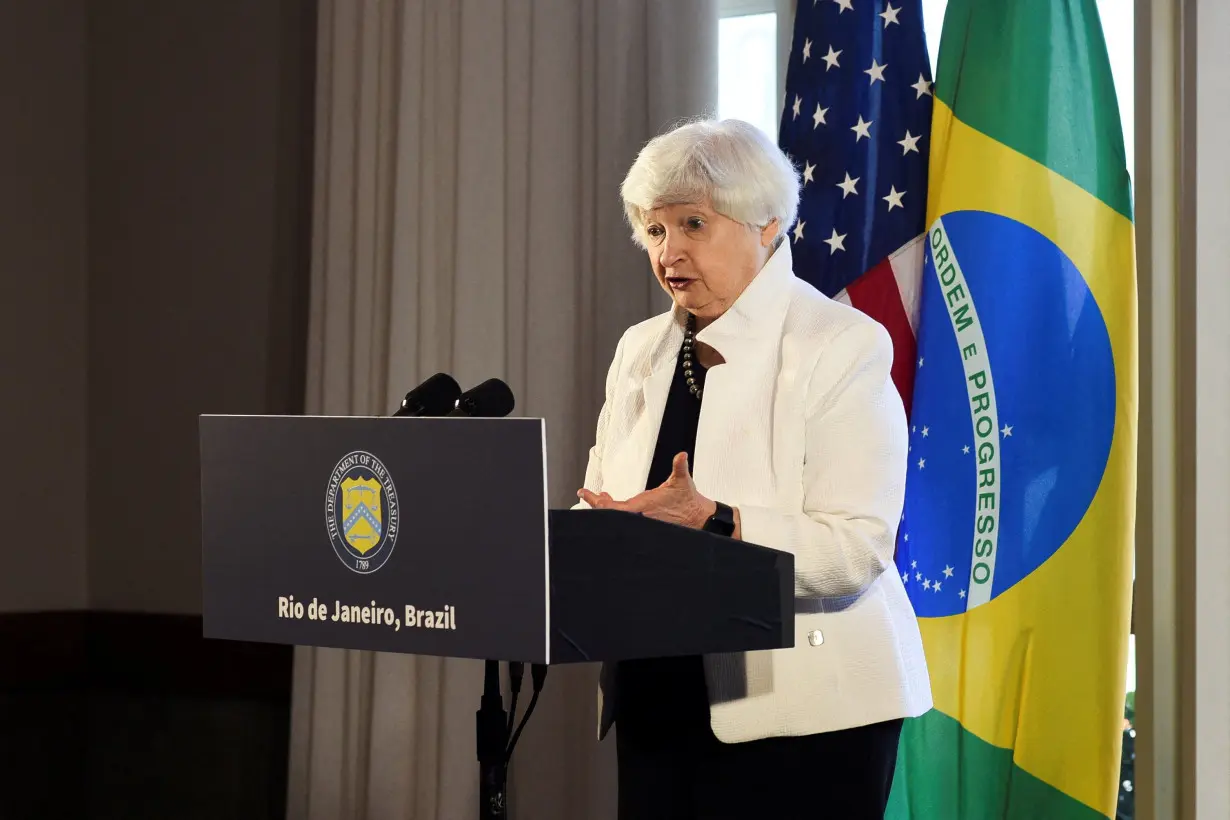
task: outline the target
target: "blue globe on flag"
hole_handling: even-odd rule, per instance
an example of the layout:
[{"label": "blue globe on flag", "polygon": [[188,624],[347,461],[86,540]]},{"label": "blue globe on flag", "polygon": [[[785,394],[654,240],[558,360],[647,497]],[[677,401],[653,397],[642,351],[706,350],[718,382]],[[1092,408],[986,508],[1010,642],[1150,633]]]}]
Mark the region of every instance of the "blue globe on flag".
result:
[{"label": "blue globe on flag", "polygon": [[979,210],[943,214],[930,229],[924,275],[905,509],[898,535],[896,566],[920,618],[960,614],[1007,591],[1040,566],[1063,545],[1083,517],[1100,484],[1110,450],[1115,418],[1115,377],[1111,341],[1101,312],[1082,275],[1046,236],[1008,217]]}]

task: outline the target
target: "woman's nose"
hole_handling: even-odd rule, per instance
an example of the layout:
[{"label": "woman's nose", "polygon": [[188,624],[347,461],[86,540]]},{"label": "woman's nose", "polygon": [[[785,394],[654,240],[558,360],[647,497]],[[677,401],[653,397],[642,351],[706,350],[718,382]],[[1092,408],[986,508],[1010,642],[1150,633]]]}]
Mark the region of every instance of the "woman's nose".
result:
[{"label": "woman's nose", "polygon": [[673,267],[684,256],[684,245],[683,238],[677,235],[668,232],[663,240],[660,253],[660,262],[662,266],[668,268]]}]

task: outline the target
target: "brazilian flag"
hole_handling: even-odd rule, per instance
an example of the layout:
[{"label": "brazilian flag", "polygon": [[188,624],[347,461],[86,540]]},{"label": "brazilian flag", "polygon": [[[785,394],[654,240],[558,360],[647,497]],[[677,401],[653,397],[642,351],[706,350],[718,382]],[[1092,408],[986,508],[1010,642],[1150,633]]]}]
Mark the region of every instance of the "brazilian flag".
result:
[{"label": "brazilian flag", "polygon": [[941,41],[930,148],[927,251],[921,302],[905,513],[898,536],[897,567],[920,619],[935,702],[933,711],[905,725],[888,817],[898,820],[1091,820],[1115,815],[1122,733],[1130,605],[1137,435],[1137,299],[1130,185],[1113,82],[1095,0],[949,0]]}]

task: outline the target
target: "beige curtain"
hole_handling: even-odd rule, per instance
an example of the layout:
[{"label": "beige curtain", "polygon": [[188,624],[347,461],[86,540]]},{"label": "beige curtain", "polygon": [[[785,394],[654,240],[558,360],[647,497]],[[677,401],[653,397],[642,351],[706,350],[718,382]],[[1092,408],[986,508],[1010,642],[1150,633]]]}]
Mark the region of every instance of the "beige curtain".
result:
[{"label": "beige curtain", "polygon": [[[583,472],[609,359],[622,329],[666,307],[622,221],[617,185],[642,143],[680,117],[714,112],[716,104],[717,0],[321,0],[319,24],[318,99],[308,413],[391,414],[404,391],[439,369],[452,373],[465,388],[493,375],[507,380],[517,396],[517,414],[547,418],[551,506],[570,505]],[[456,820],[477,814],[474,716],[481,688],[481,662],[299,647],[296,652],[288,818],[320,820]],[[596,744],[596,667],[553,668],[537,710],[519,743],[511,777],[512,818],[614,818],[612,741]],[[490,490],[476,474],[475,505]]]}]

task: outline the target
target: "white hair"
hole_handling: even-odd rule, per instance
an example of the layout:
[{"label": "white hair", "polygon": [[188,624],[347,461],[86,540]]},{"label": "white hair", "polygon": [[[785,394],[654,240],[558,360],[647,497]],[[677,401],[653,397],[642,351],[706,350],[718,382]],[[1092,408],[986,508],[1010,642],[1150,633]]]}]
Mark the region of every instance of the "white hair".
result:
[{"label": "white hair", "polygon": [[719,213],[745,225],[760,229],[777,219],[779,242],[796,218],[800,192],[799,173],[789,158],[761,129],[738,119],[715,120],[690,121],[652,139],[643,147],[620,187],[626,216],[636,242],[643,248],[647,246],[646,221],[648,212],[669,205],[707,202]]}]

